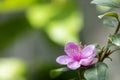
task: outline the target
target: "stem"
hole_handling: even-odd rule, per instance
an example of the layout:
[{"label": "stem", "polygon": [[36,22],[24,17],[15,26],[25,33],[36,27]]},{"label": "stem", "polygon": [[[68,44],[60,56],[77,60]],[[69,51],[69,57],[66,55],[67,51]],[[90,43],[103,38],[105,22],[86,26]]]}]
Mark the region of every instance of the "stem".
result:
[{"label": "stem", "polygon": [[100,57],[99,61],[102,62],[103,62],[103,61],[107,56],[108,58],[109,48],[107,47],[104,49],[103,47],[103,51],[101,56]]},{"label": "stem", "polygon": [[113,53],[116,51],[120,50],[120,48],[116,49],[110,52]]},{"label": "stem", "polygon": [[77,72],[78,72],[79,80],[81,80],[81,76],[80,69],[78,69]]},{"label": "stem", "polygon": [[[117,50],[112,51],[108,50],[110,49],[109,44],[110,43],[111,43],[108,39],[107,46],[105,49],[104,51],[103,49],[103,52],[101,56],[100,55],[100,60],[99,61],[103,62],[103,60],[111,54]],[[120,22],[118,18],[117,17],[118,25],[113,35],[117,34],[120,28]]]},{"label": "stem", "polygon": [[114,34],[114,35],[117,34],[120,28],[120,23],[119,19],[117,19],[118,21],[119,22]]},{"label": "stem", "polygon": [[105,58],[109,58],[110,53],[111,55],[111,50],[108,50],[104,56],[102,60],[102,62]]},{"label": "stem", "polygon": [[83,75],[84,69],[80,68],[76,71],[78,71],[79,79],[80,80],[84,80],[84,76]]}]

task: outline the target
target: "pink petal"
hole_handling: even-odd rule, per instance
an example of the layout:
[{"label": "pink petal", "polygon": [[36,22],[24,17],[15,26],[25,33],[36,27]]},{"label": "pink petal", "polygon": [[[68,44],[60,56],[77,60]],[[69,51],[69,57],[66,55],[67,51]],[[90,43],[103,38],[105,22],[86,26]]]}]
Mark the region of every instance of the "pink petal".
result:
[{"label": "pink petal", "polygon": [[91,56],[85,59],[81,59],[81,65],[86,66],[91,65],[94,59],[94,56]]},{"label": "pink petal", "polygon": [[94,61],[93,59],[92,64],[94,64],[98,62],[98,58],[94,58]]},{"label": "pink petal", "polygon": [[72,69],[73,70],[79,69],[78,68],[82,65],[78,63],[80,62],[74,61],[72,62],[71,62],[67,64],[68,68]]},{"label": "pink petal", "polygon": [[57,57],[56,62],[60,64],[65,65],[73,61],[73,59],[68,56],[64,55]]},{"label": "pink petal", "polygon": [[91,56],[91,55],[95,55],[95,46],[93,45],[89,45],[84,48],[83,49],[81,52],[81,58],[85,58]]},{"label": "pink petal", "polygon": [[79,46],[73,42],[70,42],[66,44],[65,49],[66,54],[71,57],[78,56],[76,57],[80,56],[80,50],[81,52],[80,46]]}]

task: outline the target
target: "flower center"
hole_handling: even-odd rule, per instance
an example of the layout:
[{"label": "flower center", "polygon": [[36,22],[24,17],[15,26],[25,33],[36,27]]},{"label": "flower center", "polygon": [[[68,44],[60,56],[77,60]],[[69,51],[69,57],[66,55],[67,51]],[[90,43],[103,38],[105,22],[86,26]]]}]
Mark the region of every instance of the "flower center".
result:
[{"label": "flower center", "polygon": [[79,62],[81,60],[80,56],[74,56],[74,58],[73,56],[74,60]]}]

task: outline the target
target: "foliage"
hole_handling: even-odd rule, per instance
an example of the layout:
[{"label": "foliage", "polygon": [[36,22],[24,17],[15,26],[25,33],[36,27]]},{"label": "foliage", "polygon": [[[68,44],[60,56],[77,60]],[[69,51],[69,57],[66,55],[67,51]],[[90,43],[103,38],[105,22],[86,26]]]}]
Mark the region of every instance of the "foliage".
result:
[{"label": "foliage", "polygon": [[[82,18],[82,13],[76,9],[75,3],[72,1],[67,1],[67,3],[56,3],[52,2],[41,4],[34,5],[27,10],[27,17],[29,21],[33,28],[37,29],[41,29],[45,31],[48,35],[51,40],[60,45],[64,45],[67,41],[73,41],[77,42],[79,41],[78,36],[78,34],[81,28],[82,24],[83,16]],[[49,12],[49,16],[48,14]]]},{"label": "foliage", "polygon": [[[39,33],[40,32],[40,35],[46,36],[48,40],[50,39],[51,41],[50,46],[52,42],[54,42],[55,48],[52,50],[57,51],[56,46],[64,45],[66,42],[70,40],[71,41],[79,42],[79,33],[82,27],[83,21],[83,17],[82,12],[78,10],[75,2],[77,1],[69,0],[0,0],[0,50],[4,50],[5,49],[17,39],[22,35],[26,35],[26,32],[29,32],[34,31]],[[8,76],[12,77],[12,80],[26,80],[26,76],[25,78],[21,78],[22,72],[19,74],[19,71],[18,72],[18,76],[16,71],[15,75],[12,75],[10,72],[11,75]],[[45,73],[41,75],[47,76],[44,74],[46,73],[47,75],[48,71],[48,70],[45,71],[47,72],[43,71]],[[10,54],[6,54],[7,56],[12,55]],[[29,73],[30,77],[31,79],[31,73]],[[34,72],[32,73],[32,77],[34,76],[33,74]],[[19,69],[16,64],[17,69]],[[1,65],[0,65],[1,68],[3,66]],[[10,69],[13,71],[15,71],[15,70]],[[4,79],[7,80],[7,77]],[[40,38],[44,38],[42,37],[40,36]],[[40,63],[36,63],[34,64],[38,64]],[[41,33],[44,33],[44,35],[42,34]],[[29,54],[26,55],[30,56]],[[33,53],[33,54],[37,55],[34,53]],[[52,54],[50,53],[49,53],[50,55]],[[33,66],[34,68],[36,67],[34,66]],[[21,76],[19,78],[19,75]],[[48,45],[47,42],[46,44]],[[5,63],[7,62],[2,62]],[[24,71],[27,69],[23,70]],[[20,53],[19,55],[21,55]],[[54,55],[53,53],[52,55]],[[36,74],[38,74],[37,72]],[[16,79],[16,75],[17,77]],[[15,79],[13,79],[14,77]],[[8,80],[10,80],[9,78]],[[14,64],[13,65],[14,67]],[[43,79],[43,76],[42,77]]]},{"label": "foliage", "polygon": [[[105,47],[100,47],[99,45],[99,49],[97,46],[96,49],[97,50],[93,50],[97,53],[95,57],[93,58],[97,59],[95,58],[99,59],[91,65],[86,65],[86,66],[84,65],[78,66],[88,60],[86,59],[85,58],[87,57],[83,58],[86,60],[83,62],[82,63],[82,59],[83,57],[79,55],[82,54],[82,51],[78,51],[80,48],[80,50],[84,49],[84,46],[80,47],[79,48],[75,46],[70,46],[68,49],[67,47],[68,51],[69,52],[66,52],[68,56],[67,57],[63,56],[58,57],[56,60],[59,64],[66,65],[67,63],[67,67],[71,69],[71,70],[75,70],[76,69],[76,71],[77,71],[79,75],[79,79],[82,80],[108,80],[108,68],[107,63],[106,65],[103,61],[107,58],[111,59],[109,56],[114,52],[118,50],[120,50],[120,35],[119,31],[120,29],[120,25],[119,14],[118,16],[117,12],[109,11],[110,12],[105,12],[104,14],[97,16],[101,19],[103,19],[107,17],[108,18],[104,20],[106,20],[105,23],[113,27],[114,29],[115,27],[115,30],[113,34],[108,36],[108,40],[107,45],[103,46]],[[92,0],[91,4],[92,3],[93,3],[97,5],[100,5],[112,8],[120,8],[120,1],[118,0]],[[86,48],[86,52],[88,51],[88,53],[83,53],[85,54],[83,55],[87,54],[86,55],[91,53],[91,48],[87,49]],[[77,68],[74,69],[68,66],[71,64],[73,65],[71,66],[77,66]],[[118,48],[113,50],[113,49],[110,48],[113,46],[119,47]],[[73,59],[71,59],[71,54],[72,56]],[[75,64],[74,61],[76,60],[77,60]],[[93,62],[89,63],[90,64]],[[70,62],[71,61],[73,62]]]},{"label": "foliage", "polygon": [[[87,80],[108,80],[108,67],[105,63],[99,62],[98,63],[92,66],[85,71],[84,75],[86,79]],[[91,76],[91,74],[92,74],[92,75]]]},{"label": "foliage", "polygon": [[[51,40],[52,41],[57,44],[62,45],[69,41],[79,42],[79,40],[80,40],[78,35],[82,27],[83,21],[83,16],[82,12],[78,10],[75,1],[71,0],[1,0],[0,3],[0,13],[4,18],[1,17],[0,22],[0,50],[3,49],[12,42],[19,36],[22,34],[25,34],[26,31],[33,30],[40,31],[44,31]],[[103,63],[106,58],[112,58],[108,57],[114,52],[120,49],[120,35],[119,31],[120,27],[119,13],[118,15],[117,12],[113,11],[109,11],[97,17],[104,20],[104,23],[111,27],[116,28],[115,29],[114,33],[108,36],[108,40],[107,44],[103,47],[96,47],[97,54],[93,56],[92,57],[92,62],[88,64],[90,65],[80,65],[78,66],[76,71],[77,71],[80,77],[80,79],[91,80],[108,80],[108,68],[107,64]],[[24,63],[16,59],[0,59],[0,80],[23,80],[27,79],[24,76],[26,72],[26,69]],[[95,4],[100,7],[100,6],[105,7],[106,7],[106,11],[114,8],[119,9],[120,7],[120,0],[92,0],[91,4]],[[63,72],[70,71],[70,69],[66,68],[55,69],[50,72],[50,76],[53,78],[60,76]],[[76,56],[72,56],[73,59],[75,58],[77,62],[80,62],[81,58],[82,57],[76,58],[76,57],[81,54],[77,54],[77,56]],[[111,49],[112,45],[118,47],[118,49]],[[77,50],[71,49],[69,50],[73,53]],[[94,58],[96,59],[97,58],[96,62],[92,63]],[[84,64],[86,63],[85,57],[83,60]],[[81,52],[82,49],[77,52]],[[76,78],[71,79],[74,80],[78,78]],[[83,63],[76,63],[78,64],[82,64]],[[81,46],[83,48],[84,46],[85,45]],[[4,76],[4,72],[6,72],[5,74]],[[90,53],[88,52],[87,52],[85,53]],[[88,48],[87,51],[89,50]]]},{"label": "foliage", "polygon": [[118,47],[120,47],[120,34],[118,34],[114,35],[109,36],[109,38],[108,38],[110,42]]},{"label": "foliage", "polygon": [[114,8],[120,8],[120,1],[118,0],[94,0],[90,3],[94,3],[94,4],[106,6]]},{"label": "foliage", "polygon": [[[9,25],[9,28],[11,28],[13,27],[16,32],[17,33],[13,33],[16,34],[18,33],[17,28],[13,25],[18,24],[19,25],[19,23],[16,22],[20,22],[20,24],[23,28],[27,28],[25,27],[27,26],[31,27],[37,30],[43,30],[53,42],[57,43],[55,44],[63,45],[68,41],[72,41],[79,42],[79,40],[78,35],[81,29],[83,21],[82,12],[78,10],[75,2],[74,1],[64,0],[65,1],[61,0],[27,0],[16,0],[8,1],[10,0],[6,0],[4,1],[0,1],[0,13],[12,13],[24,11],[24,14],[26,15],[19,16],[24,17],[23,20],[18,19],[20,17],[18,16],[17,21],[15,21],[13,21],[14,23],[11,22],[12,20],[9,20],[8,22],[10,22]],[[7,42],[2,42],[7,39],[1,37],[0,40],[2,39],[3,41],[1,41],[0,41],[2,45],[0,46],[4,46],[4,44],[9,44],[12,40],[12,38],[10,42],[9,41]],[[1,26],[5,28],[4,32],[6,32],[6,28],[3,26],[6,26],[8,24],[7,21],[6,22],[4,23],[0,23],[4,25],[0,25]],[[3,34],[1,35],[5,37],[7,35],[2,35],[5,33],[1,33]],[[8,32],[9,35],[11,35],[13,34]],[[20,31],[23,31],[21,27]],[[23,25],[26,23],[28,25]],[[2,28],[1,30],[3,31]],[[28,23],[29,21],[29,25]],[[24,22],[21,22],[22,21]]]},{"label": "foliage", "polygon": [[51,78],[55,78],[59,76],[64,72],[68,71],[70,70],[66,67],[65,67],[63,68],[62,68],[51,70],[50,74]]}]

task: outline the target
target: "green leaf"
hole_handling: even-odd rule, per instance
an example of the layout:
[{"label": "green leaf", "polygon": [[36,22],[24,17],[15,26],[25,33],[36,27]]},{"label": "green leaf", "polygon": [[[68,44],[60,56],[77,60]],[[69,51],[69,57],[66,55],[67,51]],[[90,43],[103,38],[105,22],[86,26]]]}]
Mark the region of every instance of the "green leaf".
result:
[{"label": "green leaf", "polygon": [[104,63],[100,62],[96,64],[85,71],[84,76],[86,79],[87,80],[108,80],[108,66]]},{"label": "green leaf", "polygon": [[96,5],[96,9],[101,13],[103,13],[108,11],[112,8],[106,6]]},{"label": "green leaf", "polygon": [[104,24],[111,27],[117,27],[118,26],[119,18],[117,13],[112,11],[113,12],[108,12],[98,16],[101,20],[103,17],[107,17],[107,19],[104,19],[103,24]]},{"label": "green leaf", "polygon": [[93,0],[91,3],[100,5],[109,7],[116,8],[120,8],[120,0]]},{"label": "green leaf", "polygon": [[55,69],[50,71],[50,74],[51,78],[55,78],[59,76],[64,72],[66,72],[70,70],[66,67],[63,68],[61,68]]},{"label": "green leaf", "polygon": [[107,18],[109,19],[104,19],[103,22],[104,25],[110,27],[115,27],[115,29],[118,25],[118,22],[116,18],[109,18],[111,19]]},{"label": "green leaf", "polygon": [[120,47],[120,34],[116,34],[116,35],[109,36],[109,38],[108,38],[111,43],[119,47]]},{"label": "green leaf", "polygon": [[108,12],[104,14],[98,16],[100,19],[107,16],[109,17],[113,17],[117,19],[118,19],[118,14],[115,12]]}]

